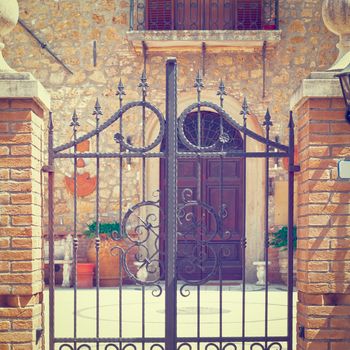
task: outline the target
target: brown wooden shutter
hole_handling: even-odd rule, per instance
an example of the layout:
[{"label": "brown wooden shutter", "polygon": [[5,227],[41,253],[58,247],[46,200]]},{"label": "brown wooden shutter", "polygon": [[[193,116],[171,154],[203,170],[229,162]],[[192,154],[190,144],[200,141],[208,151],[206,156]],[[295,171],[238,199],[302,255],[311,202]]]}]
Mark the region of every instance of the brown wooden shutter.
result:
[{"label": "brown wooden shutter", "polygon": [[239,30],[260,30],[262,23],[262,0],[237,0],[237,19],[236,28]]},{"label": "brown wooden shutter", "polygon": [[147,30],[169,30],[173,29],[172,16],[172,0],[147,0],[146,4],[147,6]]}]

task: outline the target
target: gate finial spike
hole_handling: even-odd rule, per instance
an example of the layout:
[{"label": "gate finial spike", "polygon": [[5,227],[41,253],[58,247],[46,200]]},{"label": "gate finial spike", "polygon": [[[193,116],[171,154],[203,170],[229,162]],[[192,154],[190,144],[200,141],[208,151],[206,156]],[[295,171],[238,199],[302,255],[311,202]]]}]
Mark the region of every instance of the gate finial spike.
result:
[{"label": "gate finial spike", "polygon": [[99,120],[101,115],[103,115],[101,106],[100,105],[98,98],[97,97],[96,102],[94,108],[93,114],[91,115],[94,115],[97,121],[98,120]]},{"label": "gate finial spike", "polygon": [[240,113],[242,116],[243,114],[243,119],[244,123],[246,122],[247,118],[247,117],[249,114],[249,108],[246,97],[244,96],[243,102],[242,105],[242,109]]},{"label": "gate finial spike", "polygon": [[138,86],[139,87],[141,88],[144,95],[145,95],[149,86],[148,81],[147,83],[147,78],[145,70],[142,73],[140,80],[140,82]]},{"label": "gate finial spike", "polygon": [[117,89],[116,96],[119,96],[119,98],[121,101],[126,94],[125,91],[125,88],[123,84],[121,79],[120,79]]},{"label": "gate finial spike", "polygon": [[197,92],[200,92],[204,86],[202,77],[201,76],[200,71],[198,70],[194,85],[194,86],[197,90]]},{"label": "gate finial spike", "polygon": [[294,112],[290,111],[290,115],[288,127],[290,128],[294,128],[295,126],[293,117],[293,113]]},{"label": "gate finial spike", "polygon": [[271,116],[269,110],[269,109],[268,107],[265,115],[265,120],[263,124],[263,126],[267,126],[265,127],[269,129],[273,124],[271,121]]},{"label": "gate finial spike", "polygon": [[71,119],[72,120],[70,124],[71,127],[73,127],[73,131],[76,132],[78,126],[80,126],[78,119],[79,121],[79,119],[77,115],[76,109],[75,108]]},{"label": "gate finial spike", "polygon": [[220,96],[220,98],[223,98],[223,96],[227,95],[225,86],[222,79],[221,78],[219,85],[217,93],[218,96]]}]

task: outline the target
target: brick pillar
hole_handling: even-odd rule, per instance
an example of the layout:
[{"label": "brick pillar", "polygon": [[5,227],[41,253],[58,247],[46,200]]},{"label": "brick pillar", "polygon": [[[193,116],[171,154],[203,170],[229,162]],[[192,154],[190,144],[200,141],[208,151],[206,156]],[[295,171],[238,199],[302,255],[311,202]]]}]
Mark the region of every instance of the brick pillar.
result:
[{"label": "brick pillar", "polygon": [[[298,105],[295,109],[298,119],[298,140],[301,171],[298,177],[299,185],[298,222],[298,245],[297,256],[298,260],[297,275],[298,300],[297,313],[297,327],[303,327],[304,336],[297,336],[298,350],[339,350],[350,349],[350,200],[350,181],[338,179],[337,164],[340,159],[350,156],[350,125],[345,122],[345,110],[337,79],[309,79],[304,81],[295,101]],[[329,74],[324,76],[330,78]]]},{"label": "brick pillar", "polygon": [[30,74],[0,74],[0,206],[0,346],[0,350],[26,350],[43,348],[43,337],[36,339],[43,327],[43,275],[41,214],[42,210],[42,194],[41,171],[43,159],[43,124],[44,106],[49,104],[48,95],[42,87]]}]

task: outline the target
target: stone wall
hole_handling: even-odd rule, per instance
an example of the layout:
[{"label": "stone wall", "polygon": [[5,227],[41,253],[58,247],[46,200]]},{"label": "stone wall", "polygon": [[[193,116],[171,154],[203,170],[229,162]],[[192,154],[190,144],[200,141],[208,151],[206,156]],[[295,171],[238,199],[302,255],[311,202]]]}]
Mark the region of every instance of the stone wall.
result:
[{"label": "stone wall", "polygon": [[[29,1],[21,0],[20,4],[20,17],[70,68],[75,74],[70,74],[59,64],[19,25],[7,38],[4,54],[9,64],[18,70],[32,72],[51,93],[55,128],[55,146],[71,140],[70,118],[75,108],[81,118],[79,131],[85,132],[94,128],[93,107],[97,96],[103,108],[103,121],[117,110],[118,102],[115,93],[120,76],[128,92],[124,101],[139,99],[140,93],[137,87],[143,67],[143,57],[136,53],[126,38],[128,28],[129,2],[108,0],[97,1],[87,0]],[[225,81],[228,94],[241,103],[243,96],[247,96],[251,111],[261,122],[268,105],[274,120],[271,136],[280,135],[283,141],[287,141],[288,102],[293,91],[303,79],[314,69],[321,70],[329,66],[336,56],[335,44],[336,38],[328,32],[321,21],[321,0],[300,1],[280,0],[280,27],[282,31],[282,41],[274,48],[268,46],[266,68],[266,97],[262,98],[262,84],[263,70],[261,49],[250,52],[224,51],[220,53],[211,52],[209,47],[206,56],[206,75],[204,79],[207,91],[215,92],[220,78]],[[148,53],[147,70],[150,88],[148,98],[164,112],[165,61],[168,56],[177,56],[179,68],[179,92],[183,97],[192,92],[195,75],[201,64],[200,51],[184,51],[174,52]],[[72,231],[73,216],[71,212],[72,196],[66,185],[66,177],[72,177],[72,163],[68,161],[59,161],[56,168],[55,213],[56,232],[63,233]],[[107,161],[102,163],[101,184],[101,215],[104,220],[119,220],[118,177],[115,164]],[[129,172],[125,163],[123,196],[124,202],[123,211],[140,200],[140,162],[134,161]],[[93,193],[78,200],[79,220],[78,232],[84,231],[87,223],[95,218],[95,197]],[[116,147],[112,134],[104,135],[102,148],[112,150]],[[82,169],[92,178],[96,175],[95,164],[91,162]],[[97,42],[97,65],[93,66],[93,41]],[[137,141],[136,129],[126,131]],[[240,115],[232,116],[240,122]],[[273,225],[273,214],[269,223]],[[93,141],[89,147],[94,150]]]}]

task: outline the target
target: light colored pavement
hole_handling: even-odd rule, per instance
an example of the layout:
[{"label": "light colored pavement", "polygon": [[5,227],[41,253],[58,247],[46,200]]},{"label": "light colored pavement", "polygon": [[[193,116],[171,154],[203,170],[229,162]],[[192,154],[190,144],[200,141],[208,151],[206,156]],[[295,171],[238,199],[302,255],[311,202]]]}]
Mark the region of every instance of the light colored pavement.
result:
[{"label": "light colored pavement", "polygon": [[[135,286],[128,286],[123,289],[122,296],[122,337],[141,337],[143,330],[146,337],[164,337],[165,313],[165,292],[158,296],[158,290],[151,287],[146,287],[144,293],[144,315],[142,311],[142,288]],[[242,292],[240,286],[224,286],[222,294],[222,336],[242,336]],[[214,286],[205,286],[200,289],[200,320],[199,335],[207,337],[218,337],[220,333],[219,321],[220,299],[219,287]],[[99,325],[100,337],[113,338],[118,338],[120,334],[119,309],[119,290],[115,288],[102,288],[100,292]],[[245,336],[264,336],[265,322],[265,292],[255,286],[247,285],[245,311],[246,317]],[[269,286],[268,302],[268,336],[287,336],[287,294],[283,286]],[[97,328],[96,319],[97,314],[96,303],[96,291],[92,289],[80,289],[77,293],[77,336],[81,338],[95,337]],[[74,336],[74,296],[73,289],[64,289],[60,288],[55,291],[55,336],[67,338]],[[178,337],[196,337],[198,330],[197,324],[198,292],[195,287],[191,287],[187,297],[178,293],[177,309],[178,313]],[[48,322],[49,318],[48,289],[45,293],[46,313],[46,344],[48,341]],[[125,350],[143,349],[140,344],[134,347],[126,346]],[[115,347],[108,347],[104,344],[98,348],[104,350],[115,350]],[[216,350],[215,346],[205,347],[204,343],[198,349]],[[83,346],[81,350],[97,349],[96,345],[90,343],[90,348]],[[70,350],[67,346],[61,348],[58,344],[54,350]],[[190,350],[190,347],[183,346],[180,350]],[[257,345],[251,350],[262,350]],[[232,345],[225,350],[235,350]],[[242,349],[241,345],[237,343],[237,350]],[[151,345],[146,345],[145,350],[151,349]],[[142,327],[142,317],[144,317],[144,331]],[[160,347],[153,347],[152,350],[160,350]],[[294,293],[294,306],[295,304],[296,293]],[[244,348],[250,350],[249,344]],[[191,348],[197,349],[197,344]],[[276,345],[276,350],[281,350]]]}]

